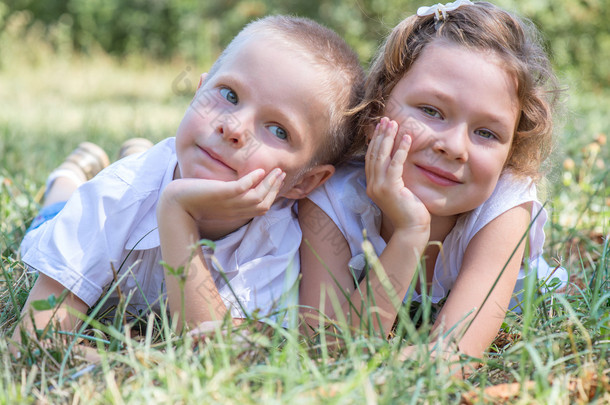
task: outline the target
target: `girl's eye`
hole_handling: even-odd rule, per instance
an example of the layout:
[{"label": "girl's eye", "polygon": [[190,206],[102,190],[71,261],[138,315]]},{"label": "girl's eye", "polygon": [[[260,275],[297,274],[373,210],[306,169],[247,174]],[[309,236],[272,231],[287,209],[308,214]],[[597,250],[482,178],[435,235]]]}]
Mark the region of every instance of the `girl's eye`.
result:
[{"label": "girl's eye", "polygon": [[494,132],[484,129],[482,129],[480,130],[475,131],[478,135],[485,139],[496,139],[498,138]]},{"label": "girl's eye", "polygon": [[232,90],[228,88],[221,88],[220,91],[221,96],[225,98],[226,100],[235,105],[239,102],[238,97],[236,93]]},{"label": "girl's eye", "polygon": [[434,108],[427,106],[424,106],[420,107],[421,110],[422,111],[427,115],[431,117],[438,118],[442,118],[442,116],[439,111]]},{"label": "girl's eye", "polygon": [[268,127],[271,133],[272,133],[278,138],[282,140],[286,140],[288,138],[288,134],[287,131],[280,127],[276,125],[271,125]]}]

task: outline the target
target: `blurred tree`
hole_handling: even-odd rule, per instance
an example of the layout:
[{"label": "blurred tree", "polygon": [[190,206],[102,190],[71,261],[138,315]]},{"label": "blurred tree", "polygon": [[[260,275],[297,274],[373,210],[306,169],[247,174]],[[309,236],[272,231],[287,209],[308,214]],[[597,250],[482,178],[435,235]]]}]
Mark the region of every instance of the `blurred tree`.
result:
[{"label": "blurred tree", "polygon": [[[27,27],[48,34],[49,40],[58,42],[56,32],[62,32],[63,41],[69,40],[72,48],[83,54],[99,48],[110,54],[121,57],[133,54],[141,54],[148,57],[167,59],[178,56],[204,66],[209,65],[237,32],[250,20],[269,14],[291,14],[312,18],[334,29],[356,49],[365,64],[370,60],[382,39],[399,20],[415,12],[421,1],[402,0],[230,0],[223,2],[205,2],[191,0],[0,0],[0,29],[4,30],[14,16],[27,12]],[[554,62],[561,71],[571,75],[583,86],[598,89],[610,86],[610,13],[610,0],[539,0],[533,1],[513,0],[496,0],[499,5],[531,19],[541,30]]]}]

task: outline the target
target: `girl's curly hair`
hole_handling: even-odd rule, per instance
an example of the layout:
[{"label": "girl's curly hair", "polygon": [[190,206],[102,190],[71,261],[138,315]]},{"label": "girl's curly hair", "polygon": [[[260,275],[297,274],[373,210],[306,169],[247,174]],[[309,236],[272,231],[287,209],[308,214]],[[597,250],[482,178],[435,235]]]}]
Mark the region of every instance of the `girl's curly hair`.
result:
[{"label": "girl's curly hair", "polygon": [[536,179],[540,177],[540,166],[550,153],[552,147],[553,117],[558,98],[558,82],[539,38],[538,32],[532,23],[486,2],[477,2],[470,5],[464,5],[450,12],[442,23],[436,24],[433,15],[422,17],[414,15],[405,19],[394,28],[380,49],[372,64],[365,86],[365,94],[361,103],[353,111],[357,118],[357,135],[350,151],[351,156],[362,156],[370,130],[386,110],[386,102],[396,84],[409,70],[428,44],[441,40],[478,51],[492,52],[502,60],[507,71],[516,78],[520,113],[509,155],[505,166],[517,175],[528,176]]}]

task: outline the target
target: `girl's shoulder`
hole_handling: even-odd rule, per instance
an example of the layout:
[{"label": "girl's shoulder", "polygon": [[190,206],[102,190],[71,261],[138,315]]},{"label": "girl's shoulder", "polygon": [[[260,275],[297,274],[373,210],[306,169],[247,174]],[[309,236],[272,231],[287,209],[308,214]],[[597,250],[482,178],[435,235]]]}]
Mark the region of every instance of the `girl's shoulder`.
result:
[{"label": "girl's shoulder", "polygon": [[364,162],[356,161],[350,161],[342,164],[337,167],[335,172],[327,182],[325,185],[327,188],[340,189],[347,184],[352,184],[352,188],[362,189],[361,188],[366,189],[366,184],[365,167]]},{"label": "girl's shoulder", "polygon": [[527,177],[518,176],[509,171],[505,171],[500,177],[494,190],[491,195],[481,206],[473,211],[476,216],[484,216],[492,215],[492,218],[508,210],[524,203],[531,202],[540,205],[538,200],[536,184],[531,178]]},{"label": "girl's shoulder", "polygon": [[509,171],[505,171],[500,177],[496,186],[492,194],[481,206],[461,217],[455,227],[464,243],[467,244],[472,237],[487,224],[505,212],[520,205],[527,203],[532,203],[530,238],[537,246],[542,244],[544,240],[544,233],[543,228],[547,218],[547,214],[542,204],[538,199],[536,185],[534,181],[528,177],[517,176]]},{"label": "girl's shoulder", "polygon": [[357,162],[350,162],[337,168],[336,172],[328,181],[307,197],[324,212],[343,234],[350,248],[352,256],[362,252],[363,229],[366,229],[368,238],[373,244],[377,252],[381,252],[386,244],[379,234],[381,219],[381,212],[366,193],[366,177],[363,163]]},{"label": "girl's shoulder", "polygon": [[537,198],[536,193],[536,184],[532,178],[525,176],[518,176],[509,170],[505,170],[501,175],[496,186],[493,194],[499,195],[497,194],[516,193],[522,196],[527,196]]},{"label": "girl's shoulder", "polygon": [[308,197],[313,202],[326,212],[344,209],[358,210],[356,207],[373,204],[366,194],[366,179],[363,162],[348,162],[337,167],[336,171],[327,182],[313,191]]}]

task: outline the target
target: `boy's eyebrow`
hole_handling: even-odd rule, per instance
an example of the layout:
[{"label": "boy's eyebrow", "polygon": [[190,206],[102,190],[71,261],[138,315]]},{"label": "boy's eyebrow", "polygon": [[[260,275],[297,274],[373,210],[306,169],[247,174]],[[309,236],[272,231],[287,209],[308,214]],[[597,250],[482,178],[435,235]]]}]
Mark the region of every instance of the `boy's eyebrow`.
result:
[{"label": "boy's eyebrow", "polygon": [[[244,91],[248,96],[250,91],[246,81],[232,75],[224,75],[220,72],[218,72],[215,78],[215,85],[221,84],[225,84],[229,86],[234,87],[233,90],[238,90],[243,93]],[[238,96],[239,98],[239,93]]]}]

